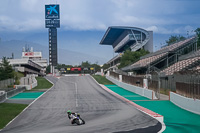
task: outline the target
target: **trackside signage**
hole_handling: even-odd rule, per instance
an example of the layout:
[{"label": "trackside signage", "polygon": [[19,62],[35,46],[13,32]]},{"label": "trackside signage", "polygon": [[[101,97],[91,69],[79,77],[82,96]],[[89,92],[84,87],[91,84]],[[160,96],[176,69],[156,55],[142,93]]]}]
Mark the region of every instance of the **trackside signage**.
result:
[{"label": "trackside signage", "polygon": [[42,53],[40,52],[22,52],[22,57],[42,57]]},{"label": "trackside signage", "polygon": [[59,9],[59,5],[45,5],[45,19],[60,19]]},{"label": "trackside signage", "polygon": [[60,20],[45,20],[45,27],[47,28],[56,27],[54,28],[59,28],[60,26]]}]

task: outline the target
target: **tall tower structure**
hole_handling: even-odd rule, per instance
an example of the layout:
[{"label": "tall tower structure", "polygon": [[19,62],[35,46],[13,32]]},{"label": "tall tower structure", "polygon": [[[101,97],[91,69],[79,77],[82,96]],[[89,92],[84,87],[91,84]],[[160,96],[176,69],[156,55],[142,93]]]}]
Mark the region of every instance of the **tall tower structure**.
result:
[{"label": "tall tower structure", "polygon": [[49,64],[51,67],[51,73],[54,73],[54,66],[56,66],[58,62],[57,49],[57,28],[60,28],[60,18],[59,5],[57,4],[52,4],[48,5],[45,5],[45,27],[48,28],[49,38]]}]

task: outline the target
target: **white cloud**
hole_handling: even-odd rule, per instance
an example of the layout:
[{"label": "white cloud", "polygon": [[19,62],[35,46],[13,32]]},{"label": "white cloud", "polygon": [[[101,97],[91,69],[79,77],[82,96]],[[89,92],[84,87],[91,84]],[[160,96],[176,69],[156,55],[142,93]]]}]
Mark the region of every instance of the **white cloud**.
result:
[{"label": "white cloud", "polygon": [[156,26],[151,26],[145,29],[148,31],[158,32],[158,27]]},{"label": "white cloud", "polygon": [[[188,14],[186,19],[180,15],[184,14],[189,12],[187,10],[191,9],[191,5],[187,6],[186,2],[175,1],[153,0],[149,1],[141,0],[100,0],[102,1],[94,0],[59,0],[57,4],[60,4],[61,24],[61,28],[64,30],[105,30],[109,26],[115,25],[124,26],[129,26],[145,28],[163,34],[178,33],[182,32],[178,27],[182,27],[190,25],[186,23],[189,22],[192,24]],[[22,31],[43,30],[44,26],[44,5],[50,3],[48,2],[55,3],[57,2],[54,0],[17,0],[8,0],[10,1],[4,0],[6,1],[1,1],[0,8],[0,30],[14,31]],[[200,18],[197,13],[197,16],[192,15],[192,18]],[[174,28],[173,25],[181,25]],[[193,23],[196,24],[197,20]]]}]

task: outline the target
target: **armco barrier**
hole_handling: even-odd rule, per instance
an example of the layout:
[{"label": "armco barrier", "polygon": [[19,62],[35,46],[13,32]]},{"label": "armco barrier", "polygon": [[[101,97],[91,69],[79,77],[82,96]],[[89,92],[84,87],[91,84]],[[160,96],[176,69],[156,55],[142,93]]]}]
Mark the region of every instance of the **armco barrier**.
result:
[{"label": "armco barrier", "polygon": [[186,110],[200,115],[200,100],[196,99],[188,98],[180,95],[173,92],[170,92],[170,101],[176,105]]},{"label": "armco barrier", "polygon": [[0,95],[0,103],[4,102],[6,99],[6,93],[2,94],[4,95]]},{"label": "armco barrier", "polygon": [[6,92],[2,95],[0,95],[0,103],[4,102],[6,99],[11,97],[19,93],[24,91],[26,88],[24,87],[19,87],[19,88]]},{"label": "armco barrier", "polygon": [[119,86],[125,89],[140,95],[146,97],[150,99],[157,99],[157,97],[156,97],[154,92],[151,90],[139,87],[125,83],[119,81],[109,76],[106,76],[107,79]]},{"label": "armco barrier", "polygon": [[7,92],[7,98],[9,98],[19,93],[24,91],[26,88],[24,87],[18,87],[18,88],[11,91]]}]

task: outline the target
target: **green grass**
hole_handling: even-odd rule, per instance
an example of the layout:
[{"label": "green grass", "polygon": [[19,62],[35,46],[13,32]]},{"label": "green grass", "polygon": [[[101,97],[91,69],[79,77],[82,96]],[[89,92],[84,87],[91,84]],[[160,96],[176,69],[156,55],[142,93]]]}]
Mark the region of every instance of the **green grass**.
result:
[{"label": "green grass", "polygon": [[36,79],[38,84],[34,89],[33,87],[34,91],[36,89],[47,89],[52,87],[53,86],[52,83],[49,82],[49,81],[42,77],[36,77]]},{"label": "green grass", "polygon": [[109,85],[113,85],[115,83],[113,83],[107,79],[106,78],[105,76],[96,75],[92,75],[93,77],[93,79],[94,77],[96,81],[100,84]]},{"label": "green grass", "polygon": [[20,104],[6,103],[1,103],[0,106],[0,129],[1,129],[5,126],[14,118],[25,108],[29,105],[24,104]]},{"label": "green grass", "polygon": [[22,77],[24,77],[24,74],[20,72],[16,72],[16,74],[19,78],[20,79]]}]

